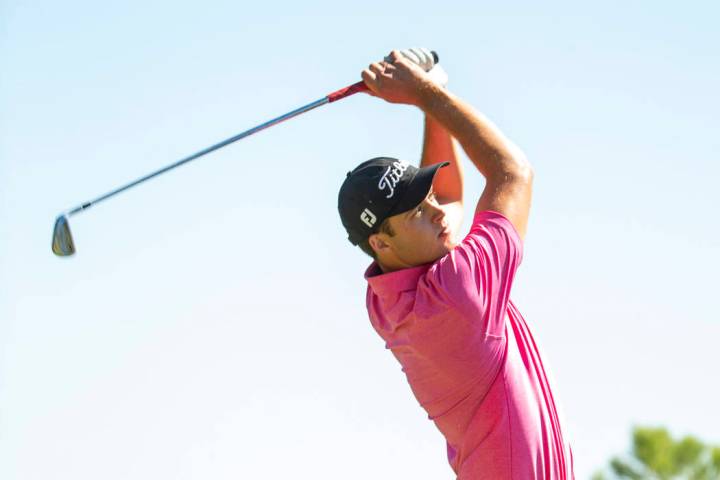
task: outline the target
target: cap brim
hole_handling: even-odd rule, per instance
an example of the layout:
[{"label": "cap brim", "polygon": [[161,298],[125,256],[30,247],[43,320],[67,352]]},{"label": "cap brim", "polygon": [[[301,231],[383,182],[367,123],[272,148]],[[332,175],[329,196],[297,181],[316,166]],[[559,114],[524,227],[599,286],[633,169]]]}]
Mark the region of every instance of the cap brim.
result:
[{"label": "cap brim", "polygon": [[438,170],[443,167],[448,166],[451,162],[443,162],[427,167],[420,168],[410,183],[404,196],[392,209],[388,216],[396,215],[412,209],[418,206],[427,196],[430,191],[435,176]]}]

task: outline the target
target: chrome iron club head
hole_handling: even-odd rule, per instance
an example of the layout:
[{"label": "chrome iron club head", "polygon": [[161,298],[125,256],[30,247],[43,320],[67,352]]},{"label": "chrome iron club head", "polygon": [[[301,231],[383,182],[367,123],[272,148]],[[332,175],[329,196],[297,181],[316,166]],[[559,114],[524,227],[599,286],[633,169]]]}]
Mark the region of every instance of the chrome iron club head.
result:
[{"label": "chrome iron club head", "polygon": [[55,223],[52,242],[52,251],[59,256],[69,256],[75,254],[75,248],[67,217],[65,214],[58,216]]}]

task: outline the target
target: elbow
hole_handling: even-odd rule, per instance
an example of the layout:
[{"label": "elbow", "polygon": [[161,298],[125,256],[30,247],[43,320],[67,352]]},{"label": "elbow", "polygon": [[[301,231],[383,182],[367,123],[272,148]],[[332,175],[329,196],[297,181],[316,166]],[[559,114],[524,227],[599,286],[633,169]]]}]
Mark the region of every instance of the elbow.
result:
[{"label": "elbow", "polygon": [[511,157],[512,159],[512,167],[510,170],[511,175],[519,180],[523,180],[532,183],[534,176],[534,170],[523,151],[514,146]]},{"label": "elbow", "polygon": [[520,177],[527,181],[528,183],[532,183],[534,179],[534,170],[531,164],[526,160],[522,165],[520,169]]}]

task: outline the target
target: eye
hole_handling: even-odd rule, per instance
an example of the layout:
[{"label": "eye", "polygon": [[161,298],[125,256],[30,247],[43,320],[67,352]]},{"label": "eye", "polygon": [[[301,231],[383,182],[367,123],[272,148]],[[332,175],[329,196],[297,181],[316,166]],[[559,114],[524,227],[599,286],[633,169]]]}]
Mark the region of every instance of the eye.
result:
[{"label": "eye", "polygon": [[422,212],[422,205],[418,207],[417,208],[415,214],[416,216],[421,214]]}]

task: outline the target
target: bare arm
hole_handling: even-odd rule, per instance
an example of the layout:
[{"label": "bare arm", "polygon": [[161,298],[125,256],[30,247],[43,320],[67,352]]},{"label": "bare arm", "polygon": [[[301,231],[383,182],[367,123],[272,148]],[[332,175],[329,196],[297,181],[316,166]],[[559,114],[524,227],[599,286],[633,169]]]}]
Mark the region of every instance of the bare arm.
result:
[{"label": "bare arm", "polygon": [[458,159],[454,140],[443,126],[430,116],[426,115],[424,121],[424,135],[421,165],[423,167],[446,161],[451,162],[448,166],[439,170],[436,175],[433,185],[436,196],[440,204],[445,204],[458,202],[462,205],[463,197],[464,175],[461,163]]},{"label": "bare arm", "polygon": [[478,202],[476,211],[493,210],[505,215],[513,224],[523,240],[526,233],[532,194],[533,171],[524,154],[503,135],[495,125],[465,102],[448,92],[429,84],[428,88],[422,89],[418,106],[428,115],[432,116],[450,132],[461,144],[471,160],[486,179],[486,186]]},{"label": "bare arm", "polygon": [[477,211],[494,210],[506,216],[515,227],[523,240],[526,232],[532,193],[533,171],[523,153],[515,146],[486,118],[461,99],[432,82],[427,73],[416,65],[404,59],[398,51],[393,51],[390,56],[392,63],[374,63],[362,72],[362,78],[373,94],[393,103],[402,103],[416,106],[443,126],[448,133],[459,141],[470,159],[486,179],[486,186],[478,202]]},{"label": "bare arm", "polygon": [[451,231],[456,235],[460,232],[463,220],[463,199],[464,177],[462,164],[458,159],[456,148],[456,142],[442,125],[430,116],[425,114],[424,121],[424,130],[423,151],[421,161],[421,166],[429,166],[441,162],[447,161],[451,164],[440,169],[436,174],[433,184],[433,189],[439,204],[443,205]]}]

